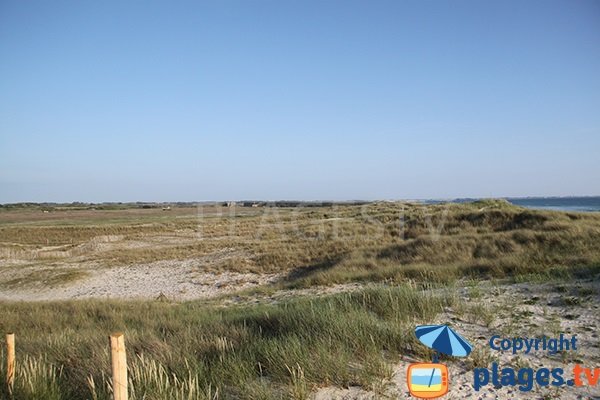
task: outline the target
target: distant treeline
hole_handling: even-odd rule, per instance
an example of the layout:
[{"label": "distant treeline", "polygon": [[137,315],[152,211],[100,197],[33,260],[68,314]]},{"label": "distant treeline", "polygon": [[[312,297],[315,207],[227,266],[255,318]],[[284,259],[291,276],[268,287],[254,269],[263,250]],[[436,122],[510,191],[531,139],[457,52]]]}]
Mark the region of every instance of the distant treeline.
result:
[{"label": "distant treeline", "polygon": [[257,207],[330,207],[334,205],[357,205],[368,204],[368,201],[342,201],[338,202],[328,201],[240,201],[238,202],[225,202],[221,203],[222,206]]},{"label": "distant treeline", "polygon": [[198,205],[219,205],[225,207],[330,207],[336,205],[361,205],[371,203],[367,201],[354,200],[352,201],[341,201],[337,202],[331,201],[257,201],[197,202],[114,202],[92,203],[78,202],[64,203],[44,202],[40,203],[28,202],[0,204],[0,209],[8,210],[13,209],[66,210],[109,210],[132,209],[148,209],[170,207],[194,207]]}]

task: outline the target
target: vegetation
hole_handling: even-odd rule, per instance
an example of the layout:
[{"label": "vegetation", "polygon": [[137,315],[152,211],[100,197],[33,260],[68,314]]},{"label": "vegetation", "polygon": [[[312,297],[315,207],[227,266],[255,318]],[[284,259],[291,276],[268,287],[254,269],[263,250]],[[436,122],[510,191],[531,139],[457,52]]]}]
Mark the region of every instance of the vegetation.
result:
[{"label": "vegetation", "polygon": [[475,278],[545,279],[550,276],[571,276],[598,272],[600,261],[600,216],[596,213],[569,213],[527,210],[498,199],[471,203],[426,205],[405,203],[377,203],[358,205],[331,205],[324,207],[259,208],[210,206],[195,208],[176,207],[172,212],[142,209],[103,211],[65,211],[58,221],[45,214],[15,211],[0,213],[0,259],[78,265],[91,261],[108,266],[210,256],[224,249],[234,250],[228,256],[216,258],[207,268],[218,271],[269,273],[287,273],[287,287],[303,287],[360,281],[384,281],[402,282],[408,279],[429,282],[450,282],[464,277]]},{"label": "vegetation", "polygon": [[[0,332],[17,331],[18,367],[14,399],[109,399],[109,358],[107,334],[117,329],[126,333],[133,399],[260,398],[303,398],[313,387],[327,384],[372,386],[389,372],[386,364],[400,354],[416,354],[423,351],[423,346],[416,346],[412,330],[415,321],[430,321],[446,307],[454,306],[457,301],[451,293],[445,292],[434,295],[407,285],[393,287],[375,286],[356,292],[311,299],[298,299],[280,304],[226,308],[208,307],[202,302],[185,303],[90,301],[51,303],[6,303],[1,305]],[[0,398],[9,398],[2,384]]]},{"label": "vegetation", "polygon": [[[316,387],[332,384],[342,386],[354,384],[374,389],[390,372],[387,364],[400,354],[423,352],[411,333],[416,322],[430,322],[447,307],[487,327],[494,322],[495,310],[475,304],[466,306],[456,299],[453,289],[457,280],[467,285],[469,298],[475,301],[483,294],[477,288],[481,279],[500,279],[518,282],[599,277],[600,269],[600,215],[527,210],[497,199],[459,204],[434,204],[392,203],[305,205],[232,207],[179,205],[165,211],[143,204],[129,209],[122,205],[100,209],[87,204],[4,207],[0,212],[0,267],[18,272],[0,282],[0,289],[62,285],[85,279],[89,268],[205,257],[207,270],[282,274],[279,283],[253,290],[273,291],[358,282],[368,287],[357,291],[314,298],[296,298],[282,303],[223,307],[209,300],[184,303],[157,302],[79,301],[40,303],[1,303],[0,332],[16,331],[19,360],[14,399],[109,399],[110,387],[107,336],[111,331],[125,331],[128,346],[133,399],[206,399],[229,398],[251,399],[304,398]],[[488,362],[488,354],[476,353],[471,361],[476,366]],[[6,387],[0,386],[0,398],[7,398]],[[565,295],[565,305],[575,302]]]}]

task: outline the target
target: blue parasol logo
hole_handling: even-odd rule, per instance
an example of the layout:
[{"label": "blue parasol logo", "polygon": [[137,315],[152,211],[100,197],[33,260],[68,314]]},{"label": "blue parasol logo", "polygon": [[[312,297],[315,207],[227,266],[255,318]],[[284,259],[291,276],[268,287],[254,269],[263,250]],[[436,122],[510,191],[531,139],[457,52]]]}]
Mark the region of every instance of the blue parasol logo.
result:
[{"label": "blue parasol logo", "polygon": [[446,366],[438,363],[438,357],[440,353],[452,356],[461,357],[467,356],[472,350],[472,346],[468,341],[455,331],[446,325],[423,325],[416,327],[415,332],[417,338],[425,345],[434,350],[432,363],[414,363],[409,366],[407,373],[407,382],[409,390],[412,396],[425,399],[437,398],[447,394],[449,387],[449,374]]},{"label": "blue parasol logo", "polygon": [[472,350],[472,345],[459,334],[447,325],[421,325],[423,326],[416,326],[415,333],[418,339],[425,345],[439,353],[459,357],[466,357]]}]

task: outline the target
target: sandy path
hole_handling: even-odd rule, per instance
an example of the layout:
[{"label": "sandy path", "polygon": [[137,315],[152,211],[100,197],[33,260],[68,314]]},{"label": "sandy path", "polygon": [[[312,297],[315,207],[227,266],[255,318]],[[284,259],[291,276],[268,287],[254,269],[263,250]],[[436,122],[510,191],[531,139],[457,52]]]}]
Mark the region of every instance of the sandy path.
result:
[{"label": "sandy path", "polygon": [[[200,258],[180,261],[165,261],[110,268],[95,268],[89,265],[83,269],[88,275],[75,282],[54,287],[46,287],[42,285],[12,289],[0,289],[0,300],[21,301],[42,301],[92,298],[155,299],[162,293],[169,299],[179,301],[211,297],[230,292],[270,283],[279,278],[278,274],[263,274],[224,272],[220,273],[206,272],[206,259]],[[14,268],[0,272],[0,276],[5,279],[9,276],[26,273],[26,268],[22,268],[15,272]]]}]

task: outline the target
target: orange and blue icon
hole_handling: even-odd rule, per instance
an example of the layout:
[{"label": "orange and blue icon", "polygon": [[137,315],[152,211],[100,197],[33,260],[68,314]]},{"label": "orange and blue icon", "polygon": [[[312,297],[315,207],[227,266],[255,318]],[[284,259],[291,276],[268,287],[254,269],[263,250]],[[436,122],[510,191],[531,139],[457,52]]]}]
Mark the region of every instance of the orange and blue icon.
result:
[{"label": "orange and blue icon", "polygon": [[420,398],[435,398],[445,395],[448,391],[449,384],[448,379],[448,370],[445,365],[437,363],[414,363],[409,366],[407,373],[407,382],[409,390],[412,396]]},{"label": "orange and blue icon", "polygon": [[415,333],[418,339],[425,345],[433,349],[434,351],[432,363],[415,363],[410,365],[407,372],[407,382],[408,388],[412,396],[426,399],[439,397],[444,395],[448,392],[449,386],[449,379],[448,368],[443,364],[438,363],[438,358],[440,353],[457,357],[466,357],[472,350],[472,346],[469,342],[447,325],[425,325],[416,327]]}]

